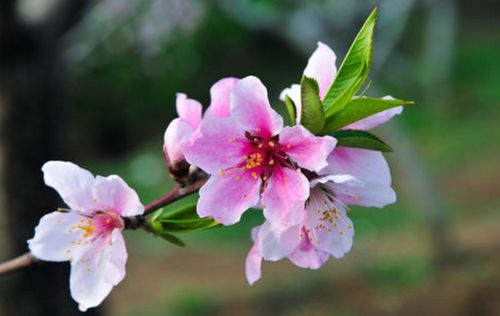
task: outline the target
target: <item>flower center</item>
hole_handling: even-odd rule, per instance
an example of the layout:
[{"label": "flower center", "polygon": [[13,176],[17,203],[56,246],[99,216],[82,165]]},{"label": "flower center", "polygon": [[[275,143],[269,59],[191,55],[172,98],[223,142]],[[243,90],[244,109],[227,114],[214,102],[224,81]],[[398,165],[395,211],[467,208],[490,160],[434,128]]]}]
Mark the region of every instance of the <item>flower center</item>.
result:
[{"label": "flower center", "polygon": [[[243,151],[244,155],[243,160],[231,167],[219,170],[222,177],[226,174],[231,174],[233,170],[238,169],[250,174],[253,178],[257,179],[260,176],[265,182],[272,174],[275,167],[278,166],[290,168],[294,168],[294,165],[285,152],[288,147],[280,145],[278,135],[267,139],[259,136],[255,136],[246,131],[244,139],[237,139],[233,138],[229,139],[229,142],[235,142],[237,141],[245,143]],[[236,175],[236,179],[240,180],[240,175]]]},{"label": "flower center", "polygon": [[115,213],[111,211],[98,211],[93,214],[85,218],[81,218],[77,224],[72,225],[69,229],[69,233],[79,233],[77,238],[72,241],[72,243],[85,245],[100,237],[105,235],[110,232],[114,229],[123,227],[123,220]]}]

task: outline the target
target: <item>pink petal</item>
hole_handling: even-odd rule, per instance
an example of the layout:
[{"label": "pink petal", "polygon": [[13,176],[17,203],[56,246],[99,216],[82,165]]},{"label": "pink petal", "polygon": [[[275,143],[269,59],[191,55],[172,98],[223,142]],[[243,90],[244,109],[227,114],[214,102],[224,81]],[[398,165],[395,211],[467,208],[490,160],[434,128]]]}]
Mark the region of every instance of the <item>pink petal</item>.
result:
[{"label": "pink petal", "polygon": [[[360,205],[370,207],[377,207],[381,208],[396,201],[396,195],[393,189],[389,185],[371,182],[363,182],[358,180],[351,176],[345,175],[332,175],[317,180],[321,181],[326,186],[331,189],[332,192],[335,192],[335,196],[346,205]],[[311,186],[315,185],[312,181]]]},{"label": "pink petal", "polygon": [[318,171],[328,165],[327,158],[334,148],[337,142],[335,138],[329,136],[319,137],[314,135],[301,125],[297,125],[293,127],[285,127],[280,134],[280,144],[293,161],[297,163],[302,167],[312,171]]},{"label": "pink petal", "polygon": [[185,122],[189,124],[193,130],[197,129],[201,121],[202,111],[202,106],[197,100],[187,98],[187,95],[182,93],[177,93],[176,104],[176,109],[180,119]]},{"label": "pink petal", "polygon": [[280,132],[283,126],[283,119],[278,113],[271,108],[268,98],[267,90],[260,80],[253,76],[249,76],[239,81],[235,86],[230,98],[232,116],[237,124],[243,129],[253,135],[257,135],[266,138],[276,135]]},{"label": "pink petal", "polygon": [[323,175],[340,174],[351,175],[359,181],[364,182],[378,183],[390,186],[391,182],[391,174],[387,163],[384,157],[380,152],[371,150],[343,147],[336,147],[328,159],[329,163],[329,166],[319,172]]},{"label": "pink petal", "polygon": [[236,169],[230,174],[221,175],[217,174],[212,175],[204,186],[200,190],[200,198],[197,205],[198,215],[201,217],[211,217],[225,225],[230,225],[239,221],[242,214],[249,208],[254,206],[258,203],[261,184],[260,178],[254,179],[250,174],[239,169]]},{"label": "pink petal", "polygon": [[246,258],[245,265],[245,271],[247,280],[250,285],[252,285],[261,278],[261,269],[262,257],[259,252],[259,244],[258,239],[252,247],[248,254]]},{"label": "pink petal", "polygon": [[318,249],[313,245],[311,243],[308,238],[304,235],[301,239],[301,241],[299,245],[288,257],[289,260],[296,265],[303,268],[313,269],[317,269],[321,267],[328,259],[330,255],[328,253]]},{"label": "pink petal", "polygon": [[304,217],[304,203],[309,195],[309,181],[300,171],[287,168],[275,167],[272,176],[268,179],[267,184],[262,195],[262,200],[264,211],[264,215],[268,221],[272,224],[273,229],[282,230],[301,222]]},{"label": "pink petal", "polygon": [[42,170],[44,174],[44,180],[47,185],[55,189],[59,194],[67,205],[72,209],[83,211],[92,209],[93,205],[91,188],[94,181],[93,175],[89,172],[70,162],[58,161],[49,161],[43,165]]},{"label": "pink petal", "polygon": [[371,129],[388,121],[393,117],[402,113],[403,109],[402,105],[394,108],[389,109],[370,116],[358,121],[344,127],[343,129],[348,129],[367,130]]},{"label": "pink petal", "polygon": [[35,234],[33,238],[28,241],[30,251],[35,257],[45,261],[53,261],[57,262],[73,260],[78,260],[88,251],[88,245],[78,244],[77,241],[82,238],[82,231],[77,229],[72,228],[87,220],[87,218],[76,212],[52,212],[42,217],[38,225],[35,229]]},{"label": "pink petal", "polygon": [[144,208],[136,192],[128,186],[124,180],[118,176],[114,175],[106,177],[97,176],[95,182],[94,188],[95,204],[99,210],[111,210],[121,216],[133,216],[142,214],[144,212]]},{"label": "pink petal", "polygon": [[318,82],[321,100],[325,96],[334,80],[337,70],[335,63],[336,61],[336,56],[334,52],[326,45],[318,41],[318,46],[314,53],[312,54],[304,71],[305,76],[313,78]]},{"label": "pink petal", "polygon": [[182,147],[188,140],[192,136],[194,132],[192,128],[188,123],[178,118],[170,122],[166,130],[164,137],[164,153],[168,164],[174,164],[180,161],[184,160],[184,156],[183,152]]},{"label": "pink petal", "polygon": [[[388,121],[396,115],[401,114],[403,110],[403,106],[397,106],[399,107],[392,108],[375,114],[353,123],[344,127],[343,129],[348,129],[367,130],[371,129]],[[382,98],[385,99],[392,100],[395,99],[391,96],[386,96]]]},{"label": "pink petal", "polygon": [[230,116],[230,95],[235,85],[239,80],[238,78],[228,77],[229,78],[224,78],[216,82],[210,89],[211,101],[210,105],[205,113],[206,116],[221,117],[226,117]]},{"label": "pink petal", "polygon": [[258,243],[259,252],[265,260],[276,261],[281,259],[289,255],[296,249],[300,242],[300,236],[301,224],[292,226],[283,231],[278,232],[278,231],[272,229],[271,225],[267,220],[261,227],[258,235],[259,245]]},{"label": "pink petal", "polygon": [[184,154],[186,159],[189,163],[199,167],[210,174],[219,173],[220,169],[230,168],[243,160],[244,153],[243,149],[246,147],[246,139],[242,131],[239,129],[231,118],[219,118],[207,117],[202,121],[200,133],[197,138],[191,141],[183,147]]},{"label": "pink petal", "polygon": [[293,85],[289,88],[284,89],[280,94],[280,100],[284,102],[287,96],[294,102],[295,106],[296,122],[295,122],[297,125],[300,124],[301,114],[301,89],[299,84],[291,84]]},{"label": "pink petal", "polygon": [[336,258],[342,258],[352,247],[354,231],[352,221],[346,216],[346,211],[343,205],[337,202],[332,202],[320,187],[316,187],[311,190],[311,197],[306,206],[307,217],[306,226],[310,233],[309,236],[311,242],[316,248],[329,253]]}]

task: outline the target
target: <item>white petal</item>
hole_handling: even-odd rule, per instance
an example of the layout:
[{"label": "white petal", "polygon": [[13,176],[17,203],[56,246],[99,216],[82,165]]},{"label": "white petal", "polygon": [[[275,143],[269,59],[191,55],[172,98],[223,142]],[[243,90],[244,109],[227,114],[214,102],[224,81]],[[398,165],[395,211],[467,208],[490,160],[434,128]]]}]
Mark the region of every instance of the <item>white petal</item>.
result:
[{"label": "white petal", "polygon": [[89,219],[75,212],[52,212],[42,217],[38,225],[35,229],[35,234],[33,238],[28,241],[30,251],[35,257],[45,261],[78,261],[88,249],[89,245],[87,241],[90,237],[83,238],[84,231],[76,226],[81,225],[86,225]]},{"label": "white petal", "polygon": [[70,208],[84,212],[93,208],[92,195],[91,189],[94,179],[93,175],[86,170],[70,162],[58,161],[49,161],[43,165],[42,170],[44,174],[44,180],[47,185],[55,189]]},{"label": "white petal", "polygon": [[278,232],[271,229],[270,223],[266,221],[262,226],[259,232],[258,237],[260,241],[259,248],[259,252],[265,260],[276,261],[281,259],[287,256],[295,250],[300,242],[300,233],[301,225],[296,225],[289,228],[283,232]]},{"label": "white petal", "polygon": [[[89,308],[97,306],[106,298],[112,289],[114,284],[110,282],[110,278],[108,274],[109,270],[109,265],[112,254],[112,249],[109,245],[111,238],[111,233],[106,236],[103,236],[94,242],[89,250],[80,260],[73,262],[71,266],[70,285],[71,295],[79,304],[79,309],[84,312]],[[116,279],[116,272],[114,276]]]},{"label": "white petal", "polygon": [[336,258],[341,258],[352,248],[354,232],[352,222],[347,216],[345,208],[341,204],[332,202],[320,187],[316,187],[311,190],[311,198],[306,206],[307,216],[307,229],[309,229],[309,237],[312,243],[316,248],[329,253]]}]

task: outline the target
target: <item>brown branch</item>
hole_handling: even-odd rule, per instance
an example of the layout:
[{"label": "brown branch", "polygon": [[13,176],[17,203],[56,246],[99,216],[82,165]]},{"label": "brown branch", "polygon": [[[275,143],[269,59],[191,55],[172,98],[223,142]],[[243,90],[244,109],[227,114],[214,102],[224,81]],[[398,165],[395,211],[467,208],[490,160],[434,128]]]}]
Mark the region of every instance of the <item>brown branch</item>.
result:
[{"label": "brown branch", "polygon": [[199,190],[201,186],[205,183],[207,179],[200,179],[191,185],[187,187],[181,187],[178,185],[175,186],[173,190],[165,195],[154,201],[153,201],[145,206],[144,215],[146,215],[167,205],[176,201],[185,196],[195,192]]},{"label": "brown branch", "polygon": [[20,256],[10,260],[2,263],[0,263],[0,275],[4,275],[17,270],[21,268],[29,266],[34,263],[40,261],[34,257],[28,252]]}]

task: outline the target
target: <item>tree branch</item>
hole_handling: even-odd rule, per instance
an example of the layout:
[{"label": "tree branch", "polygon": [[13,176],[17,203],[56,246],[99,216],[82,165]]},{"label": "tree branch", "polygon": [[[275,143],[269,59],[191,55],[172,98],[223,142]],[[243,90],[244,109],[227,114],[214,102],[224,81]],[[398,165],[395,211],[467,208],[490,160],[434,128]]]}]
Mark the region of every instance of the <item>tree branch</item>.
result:
[{"label": "tree branch", "polygon": [[185,196],[195,192],[199,190],[203,184],[208,180],[204,178],[195,182],[191,185],[187,187],[183,187],[176,185],[172,191],[156,200],[150,203],[145,206],[145,210],[143,215],[146,215],[162,207],[172,203],[176,201]]},{"label": "tree branch", "polygon": [[34,257],[28,252],[20,256],[10,260],[2,263],[0,263],[0,275],[4,275],[17,270],[21,268],[29,266],[34,263],[40,261]]}]

